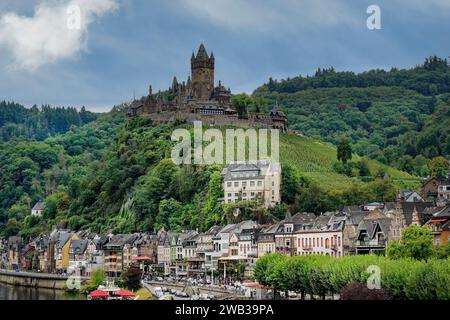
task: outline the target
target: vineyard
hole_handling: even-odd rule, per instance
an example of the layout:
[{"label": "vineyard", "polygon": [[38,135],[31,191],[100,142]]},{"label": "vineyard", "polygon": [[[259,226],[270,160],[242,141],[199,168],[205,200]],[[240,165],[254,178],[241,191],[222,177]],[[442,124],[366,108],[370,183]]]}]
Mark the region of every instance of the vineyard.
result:
[{"label": "vineyard", "polygon": [[[283,164],[288,164],[296,167],[306,176],[321,186],[329,188],[342,188],[352,183],[362,183],[358,179],[339,174],[333,171],[333,164],[337,162],[336,157],[336,149],[333,145],[306,137],[292,134],[282,134],[280,137],[280,159]],[[416,189],[419,185],[420,179],[409,174],[396,169],[373,160],[369,160],[368,165],[371,172],[375,173],[381,169],[395,182],[399,188],[411,188]],[[358,155],[354,155],[352,160],[357,161],[361,159]]]}]

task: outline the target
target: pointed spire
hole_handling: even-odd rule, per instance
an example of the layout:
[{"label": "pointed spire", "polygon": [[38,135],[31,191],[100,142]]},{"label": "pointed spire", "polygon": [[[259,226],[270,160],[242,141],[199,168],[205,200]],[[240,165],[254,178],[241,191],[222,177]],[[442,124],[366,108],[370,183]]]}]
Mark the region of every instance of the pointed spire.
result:
[{"label": "pointed spire", "polygon": [[209,59],[209,57],[206,50],[205,46],[202,44],[204,43],[202,43],[199,48],[196,58],[197,59]]},{"label": "pointed spire", "polygon": [[213,51],[211,51],[210,59],[213,60],[215,59]]},{"label": "pointed spire", "polygon": [[290,210],[288,209],[286,213],[285,220],[286,222],[290,222],[292,218],[292,216]]},{"label": "pointed spire", "polygon": [[195,60],[195,56],[194,52],[192,52],[191,61]]}]

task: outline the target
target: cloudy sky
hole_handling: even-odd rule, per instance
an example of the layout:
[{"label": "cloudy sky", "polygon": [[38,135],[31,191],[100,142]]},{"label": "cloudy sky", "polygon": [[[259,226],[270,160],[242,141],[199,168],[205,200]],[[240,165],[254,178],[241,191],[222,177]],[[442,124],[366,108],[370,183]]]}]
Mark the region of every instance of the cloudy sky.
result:
[{"label": "cloudy sky", "polygon": [[[155,90],[168,88],[174,75],[184,80],[189,73],[190,55],[202,42],[215,53],[217,76],[235,92],[250,92],[270,77],[283,78],[314,73],[317,68],[333,66],[338,70],[350,70],[358,72],[373,68],[410,67],[420,63],[429,55],[450,56],[450,0],[198,0],[0,0],[0,100],[12,100],[28,106],[46,103],[61,106],[85,106],[89,109],[99,111],[109,110],[112,106],[146,94],[148,85],[152,84]],[[368,5],[378,5],[381,10],[381,30],[369,30],[366,25]]]}]

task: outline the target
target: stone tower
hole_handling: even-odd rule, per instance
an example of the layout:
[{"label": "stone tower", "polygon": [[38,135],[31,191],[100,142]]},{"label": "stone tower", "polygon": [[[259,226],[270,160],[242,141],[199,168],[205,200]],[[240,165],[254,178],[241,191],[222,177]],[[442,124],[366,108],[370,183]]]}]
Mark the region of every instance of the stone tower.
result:
[{"label": "stone tower", "polygon": [[205,100],[209,100],[213,92],[214,88],[214,77],[215,59],[213,53],[209,56],[203,44],[201,44],[199,49],[197,55],[192,54],[191,63],[192,82],[193,92],[193,97],[198,99]]}]

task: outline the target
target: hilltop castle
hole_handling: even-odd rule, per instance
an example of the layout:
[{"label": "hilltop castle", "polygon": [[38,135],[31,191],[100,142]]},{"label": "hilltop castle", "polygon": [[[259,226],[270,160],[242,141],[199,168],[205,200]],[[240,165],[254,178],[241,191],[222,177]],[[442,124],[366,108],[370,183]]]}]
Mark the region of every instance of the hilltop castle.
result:
[{"label": "hilltop castle", "polygon": [[200,121],[212,125],[230,125],[247,128],[252,127],[259,127],[287,130],[287,119],[284,113],[275,109],[268,114],[262,113],[249,113],[248,119],[240,119],[236,110],[231,104],[231,90],[223,85],[221,81],[215,87],[215,58],[213,53],[208,54],[203,44],[201,44],[197,54],[192,53],[191,62],[191,73],[186,82],[179,83],[175,76],[171,86],[166,92],[160,92],[153,94],[151,85],[148,96],[133,102],[128,111],[128,116],[144,116],[149,117],[156,123],[163,123],[173,121],[185,121],[189,122]]}]

